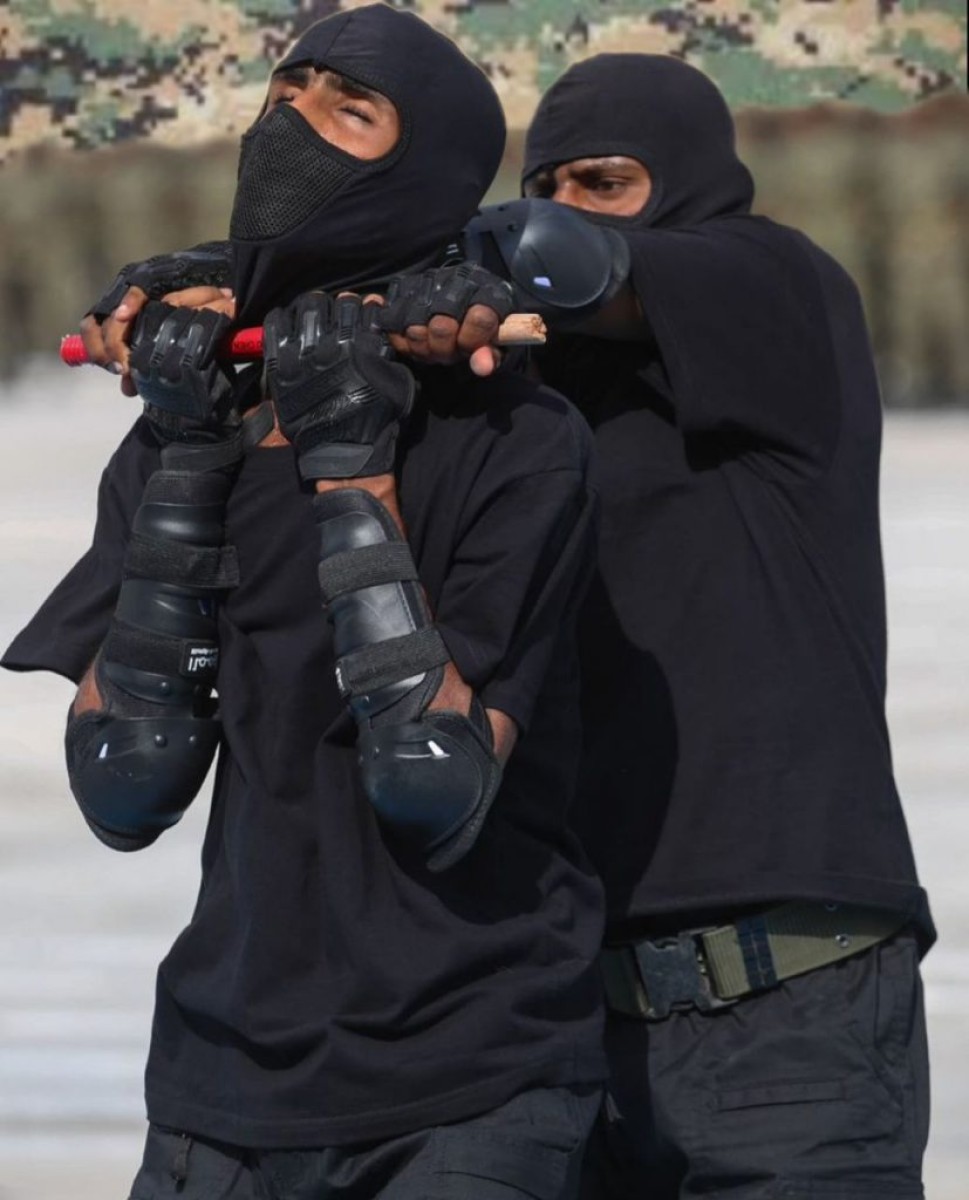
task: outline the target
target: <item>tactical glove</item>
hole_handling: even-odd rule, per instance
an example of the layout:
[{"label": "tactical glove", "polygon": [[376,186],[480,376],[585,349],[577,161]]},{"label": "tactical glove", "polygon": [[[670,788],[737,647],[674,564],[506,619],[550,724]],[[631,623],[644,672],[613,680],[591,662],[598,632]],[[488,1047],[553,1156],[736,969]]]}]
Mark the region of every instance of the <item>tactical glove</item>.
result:
[{"label": "tactical glove", "polygon": [[155,256],[143,261],[128,264],[121,270],[107,290],[88,311],[101,324],[120,303],[129,288],[136,286],[142,289],[150,300],[156,300],[169,293],[197,286],[229,287],[232,283],[232,247],[230,242],[210,242],[169,254]]},{"label": "tactical glove", "polygon": [[426,326],[434,315],[450,316],[461,322],[471,307],[481,305],[493,309],[502,322],[514,309],[514,293],[512,285],[473,262],[463,262],[456,265],[430,269],[416,275],[399,276],[389,285],[385,306],[380,310],[379,327],[386,332],[401,333],[411,326]]},{"label": "tactical glove", "polygon": [[216,358],[218,347],[230,325],[229,318],[214,311],[173,306],[154,300],[147,305],[136,322],[130,356],[131,373],[140,395],[145,402],[145,414],[161,442],[209,440],[206,435],[216,437],[225,432],[227,425],[238,424],[232,412],[232,379],[230,367],[223,367]]},{"label": "tactical glove", "polygon": [[408,368],[392,360],[389,345],[376,326],[380,310],[377,304],[363,305],[356,295],[332,299],[322,292],[305,293],[287,309],[275,309],[266,317],[264,347],[267,383],[283,433],[296,447],[300,472],[304,479],[344,479],[379,475],[393,471],[398,430],[412,409],[416,383]]}]

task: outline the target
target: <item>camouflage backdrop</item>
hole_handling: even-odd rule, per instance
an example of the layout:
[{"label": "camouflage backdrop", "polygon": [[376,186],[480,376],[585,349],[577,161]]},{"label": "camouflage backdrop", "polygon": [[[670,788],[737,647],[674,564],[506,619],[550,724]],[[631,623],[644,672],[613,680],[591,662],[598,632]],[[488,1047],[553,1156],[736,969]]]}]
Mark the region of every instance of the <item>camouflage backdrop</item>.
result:
[{"label": "camouflage backdrop", "polygon": [[[573,61],[599,51],[636,50],[677,54],[715,77],[733,105],[801,106],[823,99],[843,99],[888,112],[962,84],[966,68],[966,9],[964,0],[472,0],[394,0],[398,7],[413,9],[453,38],[488,71],[502,97],[512,128],[526,125],[541,90]],[[180,147],[241,131],[258,108],[268,71],[290,40],[315,19],[367,0],[145,0],[125,6],[114,0],[0,0],[0,159],[39,142],[83,149],[140,136]]]}]

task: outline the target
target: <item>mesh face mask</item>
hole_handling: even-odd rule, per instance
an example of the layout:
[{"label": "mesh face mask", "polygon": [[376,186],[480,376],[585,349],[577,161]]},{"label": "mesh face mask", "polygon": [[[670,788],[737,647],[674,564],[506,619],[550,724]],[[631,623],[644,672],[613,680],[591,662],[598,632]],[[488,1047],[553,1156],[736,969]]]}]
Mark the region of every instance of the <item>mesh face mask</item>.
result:
[{"label": "mesh face mask", "polygon": [[318,211],[364,166],[338,150],[321,137],[296,110],[287,105],[280,105],[242,137],[238,182],[230,227],[230,237],[242,241],[259,241],[279,237],[296,228]]},{"label": "mesh face mask", "polygon": [[378,287],[398,273],[426,263],[446,246],[474,213],[499,164],[504,140],[504,123],[498,98],[484,74],[450,41],[413,14],[380,3],[339,12],[307,28],[275,70],[303,67],[329,70],[386,97],[395,106],[400,122],[400,140],[386,155],[370,161],[355,158],[321,136],[297,109],[283,101],[266,114],[244,137],[231,230],[239,323],[260,323],[271,308],[289,303],[305,290]]}]

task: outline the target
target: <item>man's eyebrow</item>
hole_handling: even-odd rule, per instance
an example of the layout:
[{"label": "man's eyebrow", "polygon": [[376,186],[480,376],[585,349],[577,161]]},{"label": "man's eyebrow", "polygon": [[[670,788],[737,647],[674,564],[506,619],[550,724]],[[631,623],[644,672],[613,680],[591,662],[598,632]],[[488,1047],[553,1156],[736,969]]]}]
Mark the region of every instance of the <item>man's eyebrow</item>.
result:
[{"label": "man's eyebrow", "polygon": [[387,97],[377,91],[329,69],[324,69],[326,83],[328,87],[350,97],[369,100],[375,103],[388,102]]},{"label": "man's eyebrow", "polygon": [[280,69],[272,75],[270,83],[286,83],[303,87],[308,87],[314,73],[313,68],[309,66],[294,66]]}]

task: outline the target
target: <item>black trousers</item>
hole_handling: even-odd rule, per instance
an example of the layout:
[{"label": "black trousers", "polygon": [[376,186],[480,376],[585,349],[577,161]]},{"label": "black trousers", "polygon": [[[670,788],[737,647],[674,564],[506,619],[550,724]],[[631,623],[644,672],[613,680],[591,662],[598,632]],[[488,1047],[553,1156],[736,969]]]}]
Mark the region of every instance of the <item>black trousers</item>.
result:
[{"label": "black trousers", "polygon": [[591,1136],[583,1173],[582,1200],[712,1200],[915,1200],[922,1197],[921,1168],[929,1117],[928,1059],[915,938],[905,934],[839,964],[804,975],[715,1013],[679,1012],[657,1023],[610,1016],[606,1035],[611,1073],[608,1097]]},{"label": "black trousers", "polygon": [[244,1149],[153,1126],[149,1128],[143,1165],[133,1184],[130,1200],[433,1200],[576,1200],[583,1148],[600,1102],[599,1090],[558,1088],[529,1090],[489,1113],[466,1121],[413,1133],[383,1142],[341,1147],[276,1150]]}]

